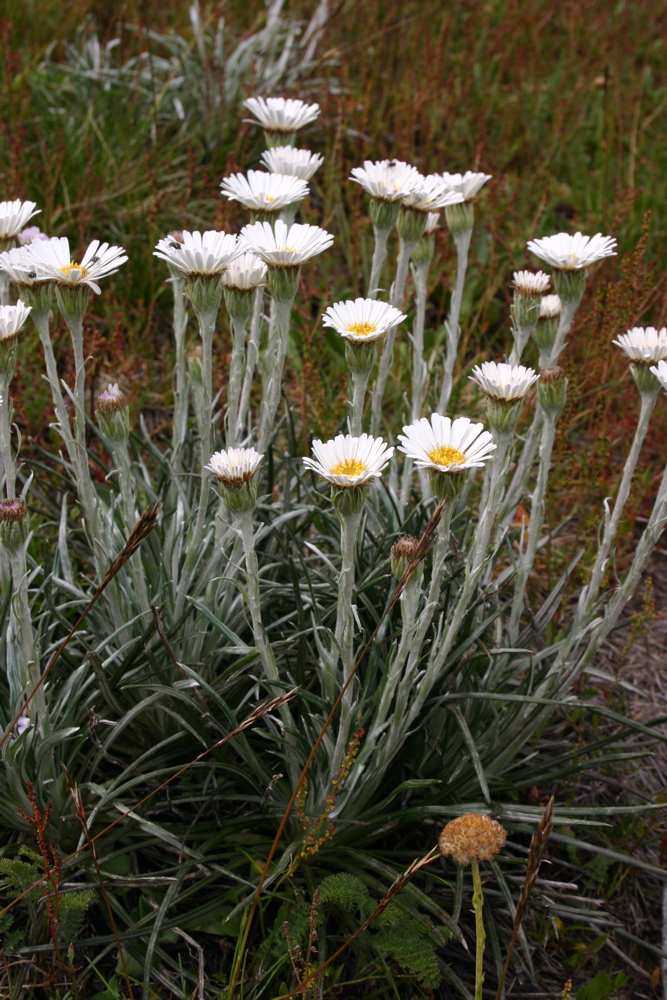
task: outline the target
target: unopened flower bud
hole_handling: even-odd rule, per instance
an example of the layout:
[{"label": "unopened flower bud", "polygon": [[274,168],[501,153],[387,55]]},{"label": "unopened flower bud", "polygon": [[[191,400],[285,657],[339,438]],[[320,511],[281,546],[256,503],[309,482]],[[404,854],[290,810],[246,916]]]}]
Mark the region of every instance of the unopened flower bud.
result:
[{"label": "unopened flower bud", "polygon": [[411,259],[415,265],[429,265],[434,255],[435,245],[435,240],[434,231],[423,235],[418,242],[412,253]]},{"label": "unopened flower bud", "polygon": [[130,425],[129,406],[126,398],[120,389],[118,383],[108,385],[97,399],[95,407],[95,414],[102,433],[111,441],[116,442],[126,441],[129,435]]},{"label": "unopened flower bud", "polygon": [[541,358],[546,358],[553,348],[556,338],[560,319],[561,303],[558,295],[546,295],[541,299],[540,312],[537,324],[532,333],[533,340],[540,351]]},{"label": "unopened flower bud", "polygon": [[[401,579],[405,572],[415,561],[419,552],[419,539],[406,535],[401,538],[392,546],[391,553],[391,566],[392,572],[397,579]],[[423,564],[419,563],[416,569],[421,568]]]},{"label": "unopened flower bud", "polygon": [[27,508],[23,499],[0,500],[0,541],[8,552],[16,552],[24,545],[27,539],[29,530],[29,521]]},{"label": "unopened flower bud", "polygon": [[187,352],[187,367],[190,380],[197,386],[203,386],[203,350],[201,345],[195,345]]},{"label": "unopened flower bud", "polygon": [[568,381],[562,369],[558,367],[544,369],[537,384],[537,394],[540,403],[545,412],[557,417],[565,406]]},{"label": "unopened flower bud", "polygon": [[471,232],[474,226],[474,205],[472,201],[469,202],[465,201],[460,203],[449,205],[445,207],[445,216],[447,224],[452,236],[456,237]]},{"label": "unopened flower bud", "polygon": [[439,849],[444,856],[451,856],[460,864],[466,867],[472,860],[483,861],[492,861],[505,845],[507,834],[501,824],[487,816],[472,813],[458,817],[446,824],[439,837]]}]

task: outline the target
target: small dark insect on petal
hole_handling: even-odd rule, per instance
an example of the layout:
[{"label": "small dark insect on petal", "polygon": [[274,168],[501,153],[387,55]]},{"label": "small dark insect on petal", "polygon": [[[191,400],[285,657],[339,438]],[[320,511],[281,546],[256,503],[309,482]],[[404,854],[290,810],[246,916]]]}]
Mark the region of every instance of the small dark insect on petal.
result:
[{"label": "small dark insect on petal", "polygon": [[170,243],[170,247],[175,250],[179,250],[182,249],[182,245],[179,242],[173,241]]},{"label": "small dark insect on petal", "polygon": [[99,262],[99,257],[97,256],[93,256],[91,259],[90,263],[93,264],[95,264]]},{"label": "small dark insect on petal", "polygon": [[35,271],[30,271],[27,276],[31,279],[35,279],[37,276]]}]

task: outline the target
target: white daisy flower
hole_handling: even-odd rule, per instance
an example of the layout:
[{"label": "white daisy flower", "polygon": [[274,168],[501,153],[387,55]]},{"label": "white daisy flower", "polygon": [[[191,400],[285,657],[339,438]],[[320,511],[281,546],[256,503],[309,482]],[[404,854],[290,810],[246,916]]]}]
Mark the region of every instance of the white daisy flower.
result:
[{"label": "white daisy flower", "polygon": [[37,278],[37,274],[27,257],[26,248],[20,247],[5,251],[0,253],[0,269],[4,270],[11,281],[21,285],[32,285]]},{"label": "white daisy flower", "polygon": [[540,314],[539,319],[552,319],[560,316],[561,308],[561,301],[559,296],[555,294],[544,295],[540,304]]},{"label": "white daisy flower", "polygon": [[267,222],[258,222],[247,225],[241,230],[240,241],[243,248],[257,255],[269,266],[278,267],[297,267],[332,245],[334,237],[324,230],[316,226],[295,223],[288,227],[282,220],[278,219],[273,225]]},{"label": "white daisy flower", "polygon": [[19,299],[15,305],[8,305],[0,306],[0,341],[5,342],[15,339],[29,315],[31,311],[31,307],[26,305]]},{"label": "white daisy flower", "polygon": [[243,253],[237,236],[220,231],[191,232],[185,231],[182,234],[182,242],[172,236],[162,239],[158,242],[153,255],[176,267],[185,274],[193,277],[220,274]]},{"label": "white daisy flower", "polygon": [[254,477],[262,461],[264,456],[251,447],[245,448],[229,447],[231,448],[213,453],[206,467],[221,483],[231,485],[239,485]]},{"label": "white daisy flower", "polygon": [[42,210],[36,209],[36,202],[16,200],[10,201],[0,201],[0,241],[8,240],[18,235],[25,228],[27,221]]},{"label": "white daisy flower", "polygon": [[464,201],[469,201],[473,200],[487,181],[491,179],[491,175],[476,172],[466,171],[466,174],[444,172],[439,175],[449,189],[461,193]]},{"label": "white daisy flower", "polygon": [[280,97],[253,97],[245,100],[244,104],[255,117],[254,124],[260,124],[267,132],[281,132],[292,133],[313,121],[320,115],[320,107],[318,103],[309,104],[299,99],[287,99]]},{"label": "white daisy flower", "polygon": [[564,233],[529,241],[527,247],[537,257],[554,268],[567,271],[583,269],[608,256],[615,255],[616,239],[599,233],[592,237],[585,236],[578,232],[573,235]]},{"label": "white daisy flower", "polygon": [[238,173],[223,179],[220,191],[230,199],[239,202],[251,210],[269,212],[278,212],[287,206],[303,200],[309,193],[308,183],[298,177],[262,171],[249,170],[247,174]]},{"label": "white daisy flower", "polygon": [[298,149],[288,145],[274,147],[263,152],[261,159],[267,170],[273,173],[296,177],[309,182],[325,160],[321,154],[315,154],[306,149]]},{"label": "white daisy flower", "polygon": [[513,286],[517,293],[521,295],[531,296],[542,295],[548,288],[550,281],[550,276],[541,271],[533,272],[526,270],[522,270],[513,273]]},{"label": "white daisy flower", "polygon": [[404,207],[429,214],[444,207],[461,203],[465,200],[462,194],[449,188],[438,174],[431,174],[421,177],[414,188],[401,199]]},{"label": "white daisy flower", "polygon": [[334,439],[326,442],[319,440],[313,440],[312,448],[315,458],[303,457],[304,465],[338,487],[361,487],[379,477],[394,453],[394,448],[386,445],[382,438],[376,438],[364,433],[360,437],[340,434]]},{"label": "white daisy flower", "polygon": [[393,328],[406,319],[406,315],[402,314],[400,310],[387,303],[378,300],[359,298],[353,300],[341,301],[328,308],[323,315],[323,325],[335,329],[338,334],[351,341],[359,343],[369,343],[382,339],[389,329]]},{"label": "white daisy flower", "polygon": [[24,246],[35,242],[48,240],[50,237],[41,231],[38,226],[29,226],[18,233],[16,238],[19,246]]},{"label": "white daisy flower", "polygon": [[69,242],[66,237],[58,237],[42,242],[35,242],[24,248],[25,258],[32,267],[38,281],[53,281],[67,287],[86,285],[98,295],[101,291],[97,280],[115,273],[128,258],[123,248],[94,240],[87,249],[80,263],[72,261]]},{"label": "white daisy flower", "polygon": [[436,212],[429,212],[424,230],[424,235],[428,235],[434,233],[439,227],[441,219],[440,213]]},{"label": "white daisy flower", "polygon": [[491,456],[496,447],[491,434],[483,429],[483,423],[473,423],[468,417],[459,417],[453,421],[434,412],[430,420],[422,418],[403,428],[403,435],[398,436],[400,443],[399,450],[414,460],[417,467],[442,472],[460,472],[473,467],[481,467]]},{"label": "white daisy flower", "polygon": [[650,370],[658,379],[663,389],[667,390],[667,362],[664,360],[660,360],[656,366],[652,366]]},{"label": "white daisy flower", "polygon": [[266,283],[267,265],[258,257],[251,252],[241,254],[223,273],[222,278],[223,286],[244,291],[252,290]]},{"label": "white daisy flower", "polygon": [[630,360],[644,364],[649,363],[656,364],[667,359],[667,328],[663,327],[659,330],[653,327],[642,328],[636,327],[612,341],[624,351]]},{"label": "white daisy flower", "polygon": [[473,373],[469,378],[477,384],[486,395],[492,398],[507,402],[519,400],[526,397],[540,376],[532,369],[521,365],[512,365],[505,363],[498,363],[490,361],[473,368]]},{"label": "white daisy flower", "polygon": [[352,168],[350,180],[360,184],[363,188],[372,198],[392,202],[399,201],[406,195],[412,192],[422,180],[422,176],[415,167],[403,161],[394,160],[372,161],[367,160],[362,167]]}]

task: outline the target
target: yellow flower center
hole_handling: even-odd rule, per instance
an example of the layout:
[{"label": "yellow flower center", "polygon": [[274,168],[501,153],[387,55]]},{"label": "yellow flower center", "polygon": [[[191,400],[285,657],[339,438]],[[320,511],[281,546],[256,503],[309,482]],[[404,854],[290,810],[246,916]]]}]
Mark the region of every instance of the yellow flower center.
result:
[{"label": "yellow flower center", "polygon": [[272,196],[267,194],[264,196],[266,202],[272,202],[276,199]]},{"label": "yellow flower center", "polygon": [[87,269],[80,264],[73,262],[68,265],[62,268],[61,269],[62,273],[69,279],[70,272],[75,271],[81,272],[76,280],[80,280],[86,277],[88,273]]},{"label": "yellow flower center", "polygon": [[274,246],[274,251],[295,253],[298,251],[294,248],[291,248],[287,246],[283,247],[276,246],[275,248]]},{"label": "yellow flower center", "polygon": [[332,475],[345,475],[353,477],[359,475],[366,470],[366,467],[360,459],[356,458],[348,458],[338,463],[332,470]]},{"label": "yellow flower center", "polygon": [[454,464],[463,464],[465,461],[465,456],[459,449],[449,446],[440,446],[429,453],[429,459],[435,464],[443,466],[448,466]]},{"label": "yellow flower center", "polygon": [[357,322],[359,323],[354,323],[348,326],[347,331],[356,335],[364,337],[372,333],[376,332],[377,328],[374,324],[367,322]]}]

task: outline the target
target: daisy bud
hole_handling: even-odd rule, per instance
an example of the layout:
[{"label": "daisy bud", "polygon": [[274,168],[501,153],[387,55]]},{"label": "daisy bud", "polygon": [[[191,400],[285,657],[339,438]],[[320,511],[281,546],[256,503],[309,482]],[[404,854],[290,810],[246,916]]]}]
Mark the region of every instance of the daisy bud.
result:
[{"label": "daisy bud", "polygon": [[429,265],[433,257],[435,248],[435,240],[434,231],[427,232],[421,237],[411,255],[411,259],[415,265]]},{"label": "daisy bud", "polygon": [[120,443],[128,439],[130,428],[129,406],[126,398],[120,389],[118,383],[108,385],[98,398],[95,407],[95,414],[99,425],[102,432],[109,441]]},{"label": "daisy bud", "polygon": [[473,202],[462,202],[462,203],[451,205],[445,207],[445,216],[448,227],[452,236],[456,237],[471,232],[474,226],[474,206]]},{"label": "daisy bud", "polygon": [[27,507],[22,499],[0,500],[0,542],[9,553],[16,552],[24,545],[27,539],[29,530],[29,521]]},{"label": "daisy bud", "polygon": [[397,224],[397,230],[400,238],[406,243],[416,244],[420,240],[423,235],[427,219],[428,213],[410,208],[410,207],[401,206],[398,217]]},{"label": "daisy bud", "polygon": [[549,276],[541,271],[534,273],[527,271],[519,271],[514,273],[513,277],[514,295],[512,309],[512,315],[517,326],[521,331],[525,331],[529,334],[535,327],[539,319],[542,296],[549,284]]},{"label": "daisy bud", "polygon": [[474,813],[470,813],[453,819],[443,828],[438,841],[441,853],[445,856],[450,856],[461,865],[466,866],[473,860],[482,861],[491,861],[498,855],[506,841],[507,833],[501,824],[487,816]]},{"label": "daisy bud", "polygon": [[203,350],[201,345],[196,345],[189,350],[187,354],[187,366],[189,378],[195,385],[199,387],[203,386],[203,365],[202,361],[203,355]]},{"label": "daisy bud", "polygon": [[544,295],[540,304],[540,311],[536,327],[533,329],[532,336],[534,342],[542,354],[548,354],[554,345],[558,329],[561,309],[561,302],[558,295]]},{"label": "daisy bud", "polygon": [[264,457],[253,448],[230,448],[213,454],[206,468],[211,472],[218,482],[223,498],[228,508],[236,515],[251,514],[256,503],[257,490],[255,476]]},{"label": "daisy bud", "polygon": [[565,406],[568,381],[562,369],[557,367],[543,369],[537,387],[537,393],[540,404],[546,413],[557,417]]},{"label": "daisy bud", "polygon": [[[419,539],[406,535],[392,546],[391,553],[391,566],[392,572],[396,578],[400,580],[409,567],[411,566],[417,557],[419,550]],[[423,563],[420,562],[415,570],[423,568]]]}]

